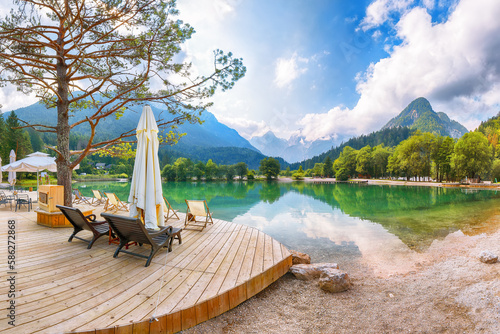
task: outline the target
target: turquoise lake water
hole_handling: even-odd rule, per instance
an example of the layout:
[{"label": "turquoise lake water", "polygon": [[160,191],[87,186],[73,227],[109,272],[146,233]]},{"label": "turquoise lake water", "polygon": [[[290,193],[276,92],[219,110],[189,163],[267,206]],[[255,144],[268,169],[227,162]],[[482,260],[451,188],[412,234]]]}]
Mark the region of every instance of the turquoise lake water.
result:
[{"label": "turquoise lake water", "polygon": [[[488,190],[472,190],[448,188],[338,184],[314,184],[302,182],[283,183],[247,182],[221,183],[164,183],[163,193],[173,207],[182,212],[186,211],[185,199],[206,199],[214,217],[257,228],[279,241],[289,248],[308,253],[314,258],[314,262],[330,262],[340,258],[348,261],[371,255],[388,261],[402,253],[415,252],[425,252],[434,240],[440,240],[457,230],[469,235],[500,228],[497,217],[500,201],[500,192]],[[92,197],[91,188],[116,193],[121,200],[127,201],[131,183],[105,182],[90,183],[75,183],[84,196]]]}]

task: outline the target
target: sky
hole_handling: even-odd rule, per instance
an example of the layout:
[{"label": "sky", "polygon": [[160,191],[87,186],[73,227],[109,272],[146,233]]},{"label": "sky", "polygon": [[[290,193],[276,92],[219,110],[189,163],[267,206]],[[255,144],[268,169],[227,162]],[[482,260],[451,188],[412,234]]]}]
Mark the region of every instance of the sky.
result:
[{"label": "sky", "polygon": [[[230,91],[216,93],[213,99],[214,105],[209,109],[221,122],[235,129],[245,138],[262,135],[271,129],[278,137],[287,139],[292,136],[301,136],[307,140],[348,138],[378,130],[413,100],[422,96],[428,99],[436,112],[442,111],[471,130],[500,111],[500,19],[500,1],[494,0],[280,0],[177,0],[181,20],[193,26],[197,33],[184,45],[183,54],[186,60],[192,62],[196,73],[207,74],[213,70],[213,50],[221,49],[243,59],[248,73]],[[0,90],[0,102],[3,112],[31,104],[35,101],[19,94],[11,86]],[[10,5],[10,0],[0,0],[0,15],[5,14]]]}]

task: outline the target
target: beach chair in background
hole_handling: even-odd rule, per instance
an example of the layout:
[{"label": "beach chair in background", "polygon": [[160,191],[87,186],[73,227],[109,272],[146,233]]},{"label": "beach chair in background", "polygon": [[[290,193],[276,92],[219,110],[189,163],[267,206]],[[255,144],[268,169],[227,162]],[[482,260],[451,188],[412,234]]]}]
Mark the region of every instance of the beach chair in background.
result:
[{"label": "beach chair in background", "polygon": [[106,202],[106,200],[102,194],[99,190],[92,190],[94,196],[92,199],[92,200],[91,204],[95,206],[99,206],[99,205],[107,203]]},{"label": "beach chair in background", "polygon": [[[115,259],[120,252],[148,259],[144,267],[148,267],[152,259],[158,251],[164,247],[169,247],[171,243],[173,227],[172,226],[162,227],[159,231],[155,231],[146,229],[140,218],[134,218],[115,215],[107,213],[101,213],[101,216],[106,219],[112,229],[120,239],[120,243],[113,256]],[[123,247],[132,242],[138,242],[140,245],[145,244],[149,244],[151,247],[151,254],[148,256],[122,249]]]},{"label": "beach chair in background", "polygon": [[129,211],[128,207],[126,203],[121,201],[116,195],[115,193],[110,193],[104,192],[105,196],[107,197],[107,201],[105,206],[104,211],[114,211],[114,212],[122,210],[127,212]]},{"label": "beach chair in background", "polygon": [[175,216],[178,220],[180,220],[179,216],[177,214],[178,210],[174,210],[164,196],[163,195],[164,203],[164,212],[165,222],[169,221],[167,220]]},{"label": "beach chair in background", "polygon": [[91,204],[88,199],[84,197],[78,189],[73,189],[73,196],[74,194],[73,200],[73,204],[86,204],[91,205]]},{"label": "beach chair in background", "polygon": [[[96,221],[96,215],[93,214],[85,216],[83,214],[78,208],[73,208],[59,205],[55,205],[63,214],[73,226],[74,230],[70,237],[69,236],[68,242],[71,242],[73,238],[76,238],[83,241],[88,242],[87,249],[90,249],[96,240],[101,237],[110,233],[109,224],[105,221]],[[76,234],[84,230],[89,231],[93,233],[93,238],[89,240],[76,236]]]},{"label": "beach chair in background", "polygon": [[201,232],[209,223],[213,224],[212,216],[205,200],[185,200],[187,206],[187,210],[185,220],[185,227],[189,225],[196,227],[201,227]]}]

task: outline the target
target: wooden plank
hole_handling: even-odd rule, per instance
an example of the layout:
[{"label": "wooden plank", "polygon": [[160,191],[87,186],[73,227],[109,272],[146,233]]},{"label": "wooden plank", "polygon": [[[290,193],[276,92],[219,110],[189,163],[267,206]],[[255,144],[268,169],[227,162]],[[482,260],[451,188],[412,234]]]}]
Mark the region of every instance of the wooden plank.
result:
[{"label": "wooden plank", "polygon": [[166,334],[167,332],[167,315],[163,315],[165,316],[157,317],[157,321],[153,321],[150,323],[150,327],[149,332],[152,334]]},{"label": "wooden plank", "polygon": [[229,269],[221,286],[220,291],[226,291],[231,289],[235,287],[243,262],[248,246],[252,232],[253,231],[249,228],[243,230],[239,231],[244,233],[242,240],[235,256],[232,264]]},{"label": "wooden plank", "polygon": [[282,254],[281,245],[279,242],[274,239],[272,239],[273,251],[273,265],[275,265],[279,263],[284,258]]},{"label": "wooden plank", "polygon": [[[202,232],[194,231],[183,231],[183,244],[174,246],[173,252],[168,254],[166,275],[161,274],[166,259],[160,254],[154,258],[150,267],[144,268],[144,260],[124,254],[117,259],[111,258],[116,247],[107,245],[107,238],[102,238],[88,251],[85,242],[77,240],[71,243],[66,242],[71,230],[52,229],[38,226],[31,217],[37,214],[24,212],[16,216],[16,231],[19,238],[19,269],[23,273],[18,282],[19,319],[23,322],[13,330],[0,324],[0,331],[10,334],[31,333],[33,328],[46,332],[65,332],[76,329],[79,333],[171,333],[188,328],[233,308],[275,280],[288,270],[290,260],[288,250],[281,244],[254,228],[218,220]],[[163,276],[164,284],[157,313],[159,321],[149,322],[156,303],[159,281]],[[184,221],[169,221],[169,225],[182,227]],[[133,248],[144,254],[149,253],[149,247]],[[0,300],[0,308],[7,304],[5,300]],[[91,238],[91,233],[81,233],[86,237]],[[6,282],[0,282],[0,288],[6,286]],[[0,235],[6,235],[3,229]]]},{"label": "wooden plank", "polygon": [[195,306],[196,316],[196,320],[197,324],[201,323],[209,319],[208,304],[208,303],[206,300],[205,302],[197,303]]},{"label": "wooden plank", "polygon": [[175,312],[167,315],[167,333],[176,333],[182,330],[181,311],[177,312]]},{"label": "wooden plank", "polygon": [[252,232],[247,248],[244,258],[242,262],[242,266],[237,280],[236,285],[240,285],[247,282],[250,278],[253,265],[253,261],[255,257],[255,251],[256,251],[258,235],[259,231],[257,229],[251,228]]},{"label": "wooden plank", "polygon": [[150,324],[149,321],[144,321],[146,322],[133,323],[133,325],[132,334],[145,334],[149,333]]},{"label": "wooden plank", "polygon": [[272,267],[273,263],[273,251],[272,238],[268,235],[264,234],[264,252],[263,269],[264,271]]}]

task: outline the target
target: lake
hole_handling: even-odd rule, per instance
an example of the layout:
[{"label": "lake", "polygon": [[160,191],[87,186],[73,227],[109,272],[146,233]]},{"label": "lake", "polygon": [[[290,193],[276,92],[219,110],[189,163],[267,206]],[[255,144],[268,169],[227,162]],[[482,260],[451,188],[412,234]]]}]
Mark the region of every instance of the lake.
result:
[{"label": "lake", "polygon": [[[163,193],[173,207],[182,212],[186,211],[185,199],[206,199],[214,218],[225,220],[258,228],[290,248],[310,254],[314,262],[326,262],[355,261],[363,258],[364,262],[390,263],[409,254],[425,252],[435,240],[441,240],[449,234],[459,230],[468,235],[497,230],[500,226],[496,217],[500,201],[500,192],[489,190],[459,189],[454,188],[340,184],[315,184],[303,182],[281,183],[252,182],[208,183],[175,182],[163,184]],[[131,183],[105,182],[75,183],[84,196],[92,197],[91,188],[116,193],[121,200],[127,201]]]}]

